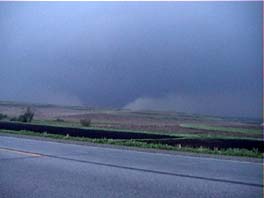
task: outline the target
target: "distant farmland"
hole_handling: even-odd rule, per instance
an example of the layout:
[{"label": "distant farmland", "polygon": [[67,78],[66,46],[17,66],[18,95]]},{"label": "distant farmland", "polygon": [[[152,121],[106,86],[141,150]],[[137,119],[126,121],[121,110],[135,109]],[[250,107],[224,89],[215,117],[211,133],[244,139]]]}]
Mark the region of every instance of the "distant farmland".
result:
[{"label": "distant farmland", "polygon": [[[196,115],[183,113],[148,111],[137,111],[106,109],[98,109],[83,107],[72,107],[49,105],[23,104],[15,103],[2,103],[0,105],[0,112],[2,115],[2,129],[21,130],[33,131],[42,133],[46,132],[54,134],[80,137],[97,138],[93,141],[105,142],[108,143],[143,146],[141,145],[168,149],[175,149],[183,147],[202,147],[210,149],[237,149],[249,149],[246,153],[253,149],[258,149],[251,152],[263,151],[262,140],[263,135],[260,121],[251,119],[225,118],[212,116]],[[34,118],[31,124],[19,124],[19,122],[14,122],[8,121],[14,116],[18,116],[25,111],[27,106],[30,106],[34,112]],[[97,140],[98,138],[115,139],[110,141],[105,140],[101,141]],[[81,120],[87,120],[88,125],[84,126]],[[242,151],[238,151],[239,155],[244,155]],[[118,139],[125,139],[121,142]],[[256,156],[261,156],[257,152]],[[131,144],[130,139],[133,141]]]}]

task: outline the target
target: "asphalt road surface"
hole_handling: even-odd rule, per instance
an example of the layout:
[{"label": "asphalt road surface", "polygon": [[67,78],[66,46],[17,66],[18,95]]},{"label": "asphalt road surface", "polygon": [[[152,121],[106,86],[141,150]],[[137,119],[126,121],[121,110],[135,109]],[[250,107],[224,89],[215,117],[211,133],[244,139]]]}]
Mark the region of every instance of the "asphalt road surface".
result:
[{"label": "asphalt road surface", "polygon": [[92,197],[113,198],[122,197],[126,198],[135,197],[149,197],[154,198],[159,197],[164,198],[168,197],[179,198],[197,197],[205,198],[207,197],[218,198],[232,197],[237,198],[260,198],[263,196],[262,163],[228,160],[157,153],[153,153],[100,147],[94,146],[85,146],[19,138],[0,136],[0,197],[3,198],[45,198]]}]

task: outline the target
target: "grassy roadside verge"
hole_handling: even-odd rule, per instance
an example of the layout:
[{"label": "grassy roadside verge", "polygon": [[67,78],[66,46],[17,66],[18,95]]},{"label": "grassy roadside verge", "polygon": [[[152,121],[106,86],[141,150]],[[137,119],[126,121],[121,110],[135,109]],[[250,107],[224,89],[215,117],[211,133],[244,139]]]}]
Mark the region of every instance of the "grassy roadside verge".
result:
[{"label": "grassy roadside verge", "polygon": [[54,134],[42,133],[37,133],[29,131],[20,131],[4,130],[0,130],[0,133],[15,134],[21,135],[25,135],[41,137],[46,137],[56,139],[70,140],[86,142],[94,143],[99,144],[107,144],[124,146],[153,149],[169,150],[185,152],[201,153],[206,154],[223,155],[232,156],[247,157],[258,158],[262,158],[263,154],[257,150],[237,149],[211,149],[202,147],[196,148],[188,147],[172,146],[164,144],[157,144],[147,143],[135,140],[125,140],[103,139],[96,139],[80,137],[74,137]]}]

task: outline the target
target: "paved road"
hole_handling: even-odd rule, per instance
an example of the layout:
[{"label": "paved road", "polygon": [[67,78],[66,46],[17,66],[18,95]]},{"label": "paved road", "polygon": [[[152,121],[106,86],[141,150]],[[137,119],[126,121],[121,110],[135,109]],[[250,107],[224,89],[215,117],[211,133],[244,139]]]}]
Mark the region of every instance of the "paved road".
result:
[{"label": "paved road", "polygon": [[151,153],[117,149],[59,143],[11,137],[0,136],[0,198],[29,198],[33,197],[40,198],[49,198],[54,197],[58,198],[77,197],[95,197],[110,198],[123,197],[127,198],[132,197],[162,197],[160,198],[170,197],[189,198],[187,197],[203,198],[210,197],[214,198],[221,197],[258,198],[262,197],[263,184],[262,179],[262,163],[225,160],[156,153]]}]

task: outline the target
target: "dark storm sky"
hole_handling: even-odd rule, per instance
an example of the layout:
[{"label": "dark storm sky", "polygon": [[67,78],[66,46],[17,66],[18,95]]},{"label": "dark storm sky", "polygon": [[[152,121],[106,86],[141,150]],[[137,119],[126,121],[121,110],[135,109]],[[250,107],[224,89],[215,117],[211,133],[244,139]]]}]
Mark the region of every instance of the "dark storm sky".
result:
[{"label": "dark storm sky", "polygon": [[93,2],[0,2],[0,100],[6,100],[75,105],[81,104],[90,106],[128,108],[136,110],[146,109],[180,111],[218,115],[233,116],[261,117],[262,61],[262,2],[106,2],[97,3]]}]

